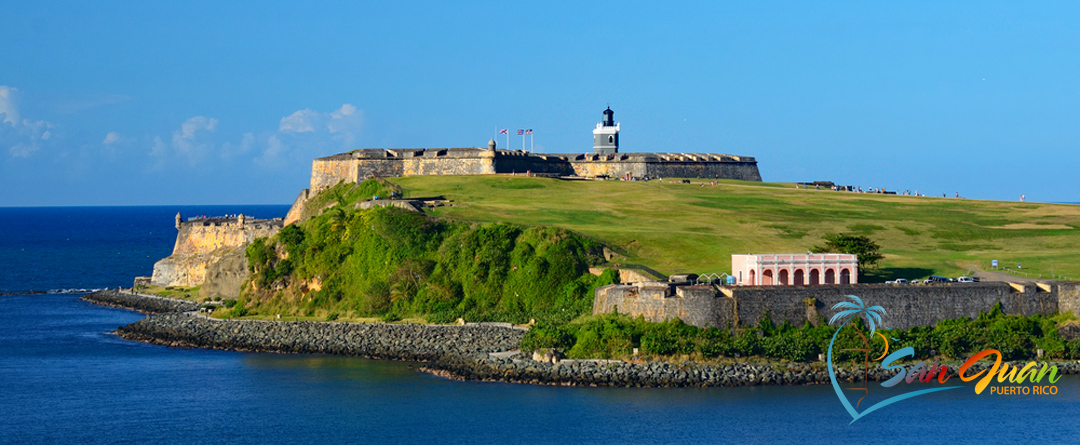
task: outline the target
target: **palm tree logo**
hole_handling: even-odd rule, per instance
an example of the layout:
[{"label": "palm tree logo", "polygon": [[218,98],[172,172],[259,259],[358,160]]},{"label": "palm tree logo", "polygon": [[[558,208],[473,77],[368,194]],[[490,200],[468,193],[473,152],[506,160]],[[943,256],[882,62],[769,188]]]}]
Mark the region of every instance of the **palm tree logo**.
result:
[{"label": "palm tree logo", "polygon": [[[961,388],[960,386],[931,388],[913,391],[891,397],[876,403],[860,412],[857,408],[868,394],[868,367],[870,348],[868,339],[853,322],[861,317],[869,329],[871,338],[874,334],[878,326],[882,325],[882,317],[886,312],[884,308],[880,306],[866,307],[861,298],[854,295],[846,295],[851,301],[844,301],[836,304],[832,308],[841,310],[830,319],[829,325],[839,322],[843,322],[833,335],[829,345],[827,363],[830,380],[835,392],[852,419],[851,423],[876,410],[899,401],[933,392]],[[836,379],[833,363],[833,348],[836,338],[847,324],[852,324],[858,335],[862,338],[865,348],[858,348],[842,349],[842,351],[851,351],[862,352],[864,357],[864,365],[863,388],[848,388],[854,391],[862,391],[863,395],[853,407]],[[885,354],[875,360],[884,359],[884,364],[900,357],[914,356],[914,350],[911,346],[902,348],[887,357],[888,351],[888,341],[883,334],[877,333],[884,339],[886,346]],[[853,365],[857,365],[856,361],[852,360]]]},{"label": "palm tree logo", "polygon": [[[854,295],[846,295],[851,301],[843,301],[833,306],[833,310],[844,309],[837,313],[829,320],[830,325],[842,320],[841,326],[837,331],[861,316],[870,330],[870,338],[874,335],[877,326],[882,324],[882,315],[886,314],[885,308],[878,306],[866,307],[861,298]],[[841,351],[863,352],[864,363],[863,388],[848,388],[849,391],[862,391],[863,394],[856,403],[856,409],[869,394],[868,368],[871,349],[868,338],[853,324],[856,328],[855,332],[862,338],[865,348],[853,348],[841,349]],[[853,369],[858,363],[852,358]]]}]

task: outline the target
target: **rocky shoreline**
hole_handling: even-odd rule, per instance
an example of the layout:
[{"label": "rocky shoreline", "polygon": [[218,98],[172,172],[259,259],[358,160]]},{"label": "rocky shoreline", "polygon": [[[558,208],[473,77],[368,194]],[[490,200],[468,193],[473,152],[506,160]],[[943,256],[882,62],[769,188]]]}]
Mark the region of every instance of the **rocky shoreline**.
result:
[{"label": "rocky shoreline", "polygon": [[384,359],[419,361],[435,360],[447,355],[464,355],[483,354],[516,348],[524,333],[521,329],[486,326],[441,326],[406,324],[266,321],[254,320],[218,320],[188,313],[170,313],[150,317],[117,329],[116,333],[122,338],[176,347],[192,347],[257,352],[294,353],[322,353]]},{"label": "rocky shoreline", "polygon": [[[747,363],[713,364],[686,362],[679,363],[659,361],[638,363],[613,360],[565,360],[554,363],[547,363],[526,358],[446,356],[425,365],[421,371],[457,380],[497,381],[530,384],[566,386],[663,387],[724,387],[745,386],[830,384],[830,378],[824,363]],[[837,380],[848,382],[862,381],[864,369],[836,368]],[[867,373],[868,381],[884,381],[895,376],[898,371],[871,367]],[[1080,374],[1080,362],[1047,362],[1058,367],[1058,375]],[[990,368],[991,363],[982,362],[973,366],[971,373]],[[952,377],[955,382],[958,365],[948,365]],[[1016,362],[1009,365],[1025,366],[1026,362]]]},{"label": "rocky shoreline", "polygon": [[[123,293],[112,290],[90,293],[82,299],[95,303],[158,314],[117,329],[115,334],[126,339],[174,347],[281,353],[320,353],[384,359],[426,362],[421,371],[456,380],[489,381],[566,386],[658,387],[724,387],[743,386],[828,384],[830,379],[824,363],[762,363],[744,362],[721,364],[662,362],[627,362],[615,360],[535,360],[515,351],[524,333],[522,329],[492,326],[456,326],[366,323],[304,322],[211,319],[191,312],[198,306],[194,302]],[[863,379],[863,369],[837,368],[837,379],[851,382]],[[1059,374],[1080,374],[1080,362],[1049,362],[1058,367]],[[869,369],[868,380],[883,381],[894,376],[897,370]],[[990,363],[975,364],[974,370],[989,369]],[[949,365],[950,375],[955,376],[958,365]]]}]

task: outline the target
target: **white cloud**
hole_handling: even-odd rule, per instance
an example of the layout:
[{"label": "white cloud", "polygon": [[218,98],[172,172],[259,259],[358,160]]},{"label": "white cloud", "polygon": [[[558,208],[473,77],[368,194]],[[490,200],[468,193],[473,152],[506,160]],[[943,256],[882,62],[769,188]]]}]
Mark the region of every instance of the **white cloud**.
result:
[{"label": "white cloud", "polygon": [[15,97],[18,90],[16,88],[5,86],[0,86],[0,112],[3,116],[0,122],[5,123],[17,124],[20,118],[15,103]]},{"label": "white cloud", "polygon": [[208,133],[212,133],[217,128],[218,120],[214,118],[210,118],[203,116],[196,116],[186,120],[181,126],[179,130],[173,133],[171,147],[179,154],[187,158],[190,163],[194,165],[202,161],[211,150],[214,145],[203,137]]},{"label": "white cloud", "polygon": [[252,133],[245,133],[242,138],[239,144],[235,144],[228,142],[221,145],[220,154],[222,158],[228,160],[240,155],[246,154],[254,148],[257,142],[256,136]]},{"label": "white cloud", "polygon": [[16,88],[7,86],[0,86],[0,139],[0,147],[6,147],[10,155],[17,158],[26,158],[31,156],[52,139],[54,126],[48,122],[40,120],[21,119],[18,109]]},{"label": "white cloud", "polygon": [[272,135],[267,139],[266,148],[261,155],[254,159],[255,163],[268,168],[277,168],[282,166],[285,161],[281,158],[288,152],[288,148],[277,135]]},{"label": "white cloud", "polygon": [[304,109],[295,112],[289,116],[281,118],[279,126],[279,131],[284,132],[293,132],[297,133],[314,132],[316,127],[322,119],[321,113],[308,109]]},{"label": "white cloud", "polygon": [[255,162],[265,167],[276,168],[281,166],[286,162],[296,162],[303,158],[315,156],[332,151],[344,151],[352,148],[363,127],[363,115],[361,110],[351,104],[346,103],[336,110],[325,112],[308,109],[299,110],[281,119],[279,123],[278,134],[270,136],[266,141],[266,146],[260,156],[256,158]]},{"label": "white cloud", "polygon": [[279,131],[287,133],[327,133],[339,136],[347,143],[354,141],[362,126],[362,112],[352,105],[345,103],[337,110],[329,112],[321,112],[309,109],[299,110],[288,116],[282,118],[279,125]]},{"label": "white cloud", "polygon": [[109,145],[114,144],[119,142],[123,139],[118,132],[108,132],[101,144]]}]

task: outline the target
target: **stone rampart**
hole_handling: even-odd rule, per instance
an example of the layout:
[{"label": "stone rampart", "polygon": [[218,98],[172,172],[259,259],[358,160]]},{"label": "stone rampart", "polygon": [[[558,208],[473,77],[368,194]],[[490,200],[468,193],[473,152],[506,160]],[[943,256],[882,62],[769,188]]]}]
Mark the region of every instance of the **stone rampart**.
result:
[{"label": "stone rampart", "polygon": [[538,154],[515,150],[493,150],[478,148],[440,148],[436,149],[363,149],[313,160],[310,190],[313,194],[342,182],[353,183],[372,177],[390,177],[436,175],[479,175],[529,172],[544,175],[590,177],[621,177],[628,174],[633,177],[668,177],[734,179],[750,181],[761,181],[756,160],[751,157],[721,154],[657,153],[565,154]]},{"label": "stone rampart", "polygon": [[241,216],[237,218],[213,218],[193,220],[181,223],[173,253],[169,256],[155,263],[151,284],[161,286],[176,286],[191,287],[200,285],[205,281],[208,268],[213,264],[230,255],[234,256],[256,238],[273,236],[283,225],[283,219],[260,220],[246,219]]},{"label": "stone rampart", "polygon": [[701,327],[717,327],[752,326],[767,315],[776,325],[786,321],[799,327],[807,322],[816,323],[823,317],[831,316],[833,304],[848,300],[845,295],[857,295],[868,306],[879,305],[886,309],[885,325],[891,328],[906,329],[915,326],[931,326],[942,320],[961,317],[974,318],[1000,302],[1005,313],[1029,316],[1037,314],[1050,315],[1080,307],[1080,283],[1039,282],[1013,283],[996,282],[919,285],[860,284],[813,286],[746,286],[724,287],[677,285],[660,282],[605,286],[597,290],[594,301],[594,313],[617,312],[634,316],[643,315],[648,321],[662,321],[677,317],[688,323]]}]

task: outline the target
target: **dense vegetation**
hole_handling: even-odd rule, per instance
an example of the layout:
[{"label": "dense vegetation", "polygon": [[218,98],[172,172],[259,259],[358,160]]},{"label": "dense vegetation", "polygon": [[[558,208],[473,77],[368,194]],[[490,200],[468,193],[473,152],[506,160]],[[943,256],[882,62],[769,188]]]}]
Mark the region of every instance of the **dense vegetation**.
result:
[{"label": "dense vegetation", "polygon": [[590,311],[595,287],[614,282],[614,272],[597,277],[588,272],[588,267],[602,261],[599,244],[563,229],[499,223],[477,224],[436,219],[390,207],[354,211],[350,203],[381,193],[388,194],[384,185],[372,180],[356,186],[342,184],[320,195],[314,206],[332,206],[308,221],[286,227],[273,238],[252,242],[246,253],[253,275],[233,313],[311,315],[334,319],[340,317],[379,317],[389,321],[414,316],[441,323],[457,320],[527,322],[532,318],[565,320]]},{"label": "dense vegetation", "polygon": [[[776,327],[766,317],[754,329],[743,329],[735,332],[715,328],[701,329],[684,323],[677,319],[661,323],[652,323],[624,315],[611,314],[584,317],[567,324],[542,324],[528,331],[522,343],[522,349],[557,348],[565,350],[569,358],[624,358],[631,355],[633,348],[639,348],[639,353],[654,356],[672,356],[685,355],[695,359],[756,356],[794,361],[812,361],[827,350],[829,342],[837,328],[822,322],[816,327],[809,324],[796,328],[786,323]],[[1080,359],[1080,339],[1064,340],[1058,336],[1058,323],[1073,317],[1063,316],[1052,318],[1037,316],[1027,317],[1002,314],[1000,304],[973,320],[965,319],[944,320],[933,327],[917,327],[906,330],[877,329],[890,340],[890,351],[909,346],[915,349],[916,357],[924,358],[939,354],[951,359],[965,359],[976,352],[988,349],[998,349],[1006,360],[1023,360],[1033,356],[1036,349],[1043,349],[1048,359]],[[837,352],[842,349],[866,347],[856,329],[846,328],[839,334],[834,348],[835,360],[847,361],[857,357],[852,353]],[[884,342],[872,337],[870,358],[878,357],[883,351]],[[855,326],[865,335],[867,331],[859,319]]]}]

